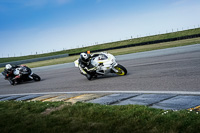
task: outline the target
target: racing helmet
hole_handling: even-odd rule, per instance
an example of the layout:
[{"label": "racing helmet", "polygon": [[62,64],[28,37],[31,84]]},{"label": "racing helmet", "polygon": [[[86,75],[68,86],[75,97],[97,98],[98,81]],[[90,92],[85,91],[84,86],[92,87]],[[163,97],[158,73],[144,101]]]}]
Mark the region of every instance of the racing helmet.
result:
[{"label": "racing helmet", "polygon": [[81,53],[80,56],[81,60],[85,61],[83,62],[88,62],[91,56],[90,55],[90,54],[85,53]]},{"label": "racing helmet", "polygon": [[9,64],[8,64],[4,67],[8,70],[9,70],[13,67]]}]

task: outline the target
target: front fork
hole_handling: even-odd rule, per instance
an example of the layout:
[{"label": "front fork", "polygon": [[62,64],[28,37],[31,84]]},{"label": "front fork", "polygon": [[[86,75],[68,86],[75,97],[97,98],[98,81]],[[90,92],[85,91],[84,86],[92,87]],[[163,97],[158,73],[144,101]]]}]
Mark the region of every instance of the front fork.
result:
[{"label": "front fork", "polygon": [[120,72],[116,69],[115,70],[115,66],[119,65],[116,63],[114,64],[113,64],[111,69],[116,73]]},{"label": "front fork", "polygon": [[5,72],[1,72],[3,76],[5,76],[6,78],[6,76]]},{"label": "front fork", "polygon": [[33,72],[31,72],[31,74],[29,76],[30,79],[33,79],[32,74],[33,76]]}]

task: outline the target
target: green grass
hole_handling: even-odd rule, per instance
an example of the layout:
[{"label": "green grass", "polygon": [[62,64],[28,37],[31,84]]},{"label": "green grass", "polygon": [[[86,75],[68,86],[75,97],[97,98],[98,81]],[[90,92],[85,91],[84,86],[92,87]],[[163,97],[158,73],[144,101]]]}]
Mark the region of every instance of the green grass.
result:
[{"label": "green grass", "polygon": [[59,52],[54,52],[42,54],[32,55],[25,56],[15,57],[4,58],[0,58],[0,63],[8,62],[15,61],[24,60],[36,58],[44,57],[58,55],[63,54],[67,54],[67,52],[65,51],[57,51]]},{"label": "green grass", "polygon": [[165,39],[178,37],[185,36],[189,35],[200,34],[200,28],[195,28],[197,29],[193,29],[181,31],[170,33],[156,35],[131,39],[120,41],[108,43],[91,46],[82,48],[78,48],[74,49],[59,51],[50,53],[34,55],[25,56],[17,57],[4,58],[0,58],[0,63],[7,62],[23,60],[35,58],[50,56],[62,54],[66,54],[66,53],[70,54],[77,53],[85,52],[89,50],[91,51],[96,50],[102,49],[115,47],[120,46],[124,46],[126,45],[139,43],[144,42],[159,40]]},{"label": "green grass", "polygon": [[[185,110],[179,111],[166,111],[159,109],[150,108],[145,106],[137,105],[110,106],[87,103],[77,103],[72,105],[61,102],[23,102],[7,101],[5,102],[0,102],[0,130],[2,133],[7,132],[14,133],[39,132],[43,133],[44,132],[56,133],[65,132],[89,132],[93,133],[97,132],[101,133],[111,133],[138,132],[138,133],[145,132],[151,132],[155,133],[168,132],[179,132],[184,133],[199,132],[200,128],[200,115],[198,112]],[[60,105],[65,105],[64,107],[49,114],[42,113],[48,108],[57,107]]]}]

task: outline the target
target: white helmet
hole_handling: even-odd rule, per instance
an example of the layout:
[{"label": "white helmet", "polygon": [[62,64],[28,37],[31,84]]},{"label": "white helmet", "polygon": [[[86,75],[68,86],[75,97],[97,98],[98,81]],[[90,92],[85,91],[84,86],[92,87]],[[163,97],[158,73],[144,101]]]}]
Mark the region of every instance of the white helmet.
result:
[{"label": "white helmet", "polygon": [[8,64],[4,67],[8,70],[9,70],[13,67],[9,64]]},{"label": "white helmet", "polygon": [[86,53],[81,53],[80,56],[82,60],[87,62],[88,60],[89,62],[90,55]]}]

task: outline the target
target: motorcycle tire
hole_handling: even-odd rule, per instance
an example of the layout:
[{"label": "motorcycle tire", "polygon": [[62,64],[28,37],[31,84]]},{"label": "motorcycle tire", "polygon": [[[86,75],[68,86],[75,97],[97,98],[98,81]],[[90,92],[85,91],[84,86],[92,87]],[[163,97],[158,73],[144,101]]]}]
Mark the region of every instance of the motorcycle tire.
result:
[{"label": "motorcycle tire", "polygon": [[127,72],[126,68],[119,64],[116,66],[115,65],[115,69],[116,69],[119,71],[115,74],[122,76],[127,74]]},{"label": "motorcycle tire", "polygon": [[33,80],[36,81],[40,81],[42,79],[36,74],[32,74]]},{"label": "motorcycle tire", "polygon": [[92,78],[93,77],[89,74],[86,75],[86,76],[88,80],[91,80]]}]

